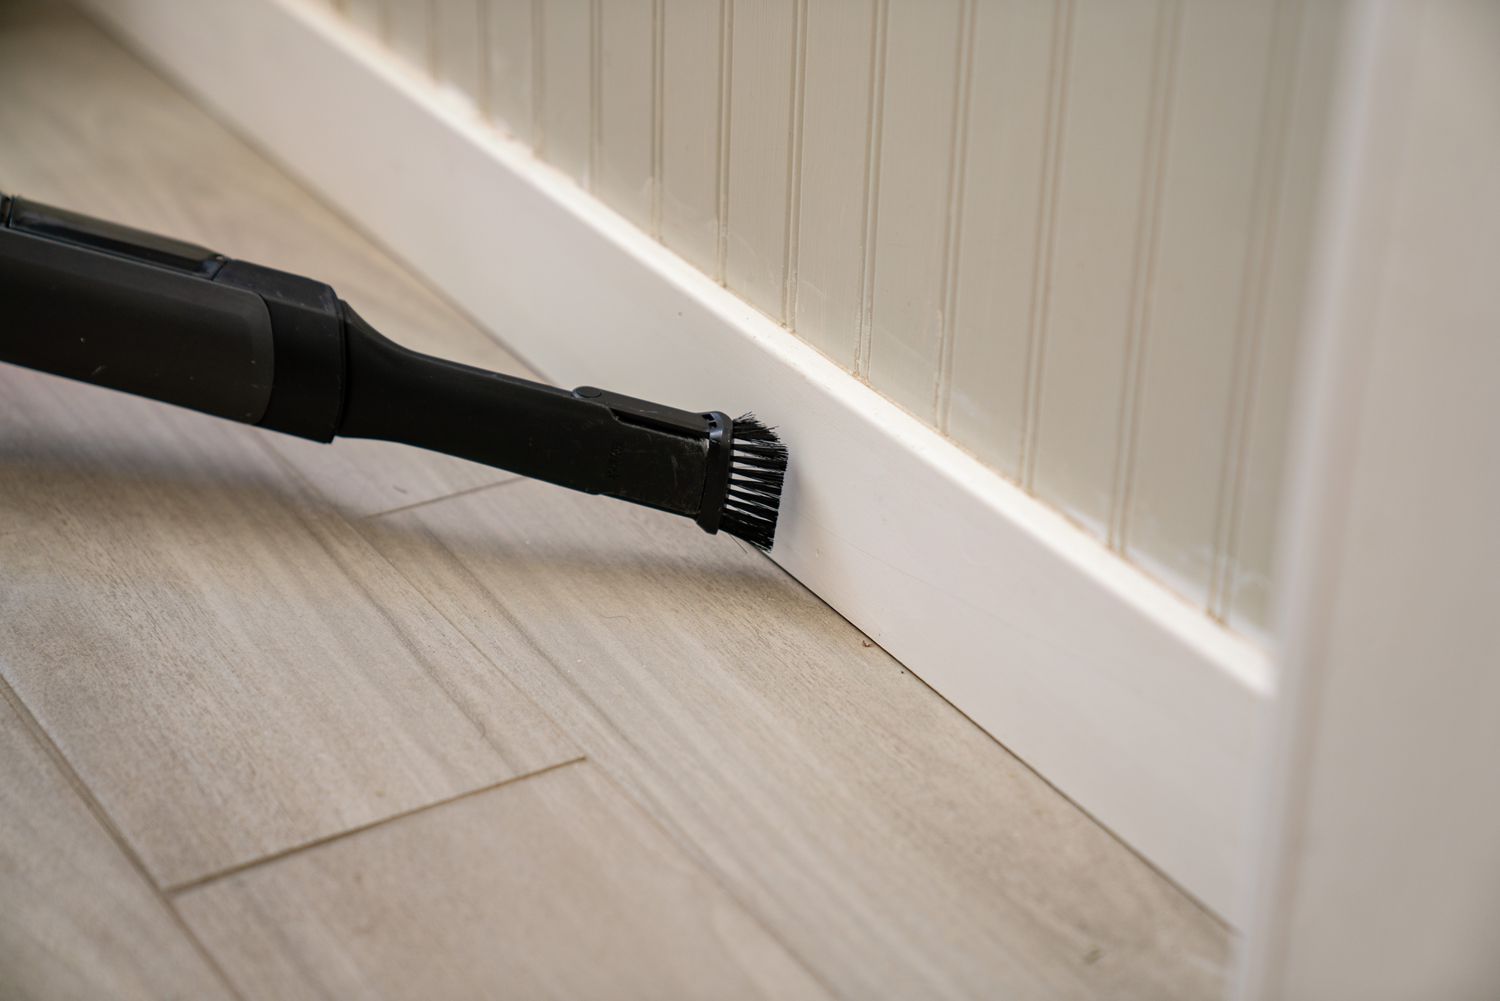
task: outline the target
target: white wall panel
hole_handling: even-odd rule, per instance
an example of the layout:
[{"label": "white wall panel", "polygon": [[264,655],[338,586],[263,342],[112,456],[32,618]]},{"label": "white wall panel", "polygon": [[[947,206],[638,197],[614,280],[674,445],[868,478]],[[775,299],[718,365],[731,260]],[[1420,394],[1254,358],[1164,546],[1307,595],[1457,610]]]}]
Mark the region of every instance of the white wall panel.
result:
[{"label": "white wall panel", "polygon": [[1222,620],[1254,633],[1265,626],[1290,384],[1329,83],[1327,69],[1339,4],[1284,0],[349,0],[343,13],[440,83],[474,97],[490,118],[646,231],[886,395]]}]

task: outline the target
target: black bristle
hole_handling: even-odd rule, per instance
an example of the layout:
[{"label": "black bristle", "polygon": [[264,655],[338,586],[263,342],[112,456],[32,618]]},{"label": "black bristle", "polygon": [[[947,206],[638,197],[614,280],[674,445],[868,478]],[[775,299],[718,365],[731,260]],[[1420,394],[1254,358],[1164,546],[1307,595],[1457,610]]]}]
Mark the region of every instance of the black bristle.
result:
[{"label": "black bristle", "polygon": [[773,429],[758,421],[753,414],[746,414],[733,422],[731,463],[728,493],[722,508],[719,528],[763,550],[769,551],[773,543],[788,453]]}]

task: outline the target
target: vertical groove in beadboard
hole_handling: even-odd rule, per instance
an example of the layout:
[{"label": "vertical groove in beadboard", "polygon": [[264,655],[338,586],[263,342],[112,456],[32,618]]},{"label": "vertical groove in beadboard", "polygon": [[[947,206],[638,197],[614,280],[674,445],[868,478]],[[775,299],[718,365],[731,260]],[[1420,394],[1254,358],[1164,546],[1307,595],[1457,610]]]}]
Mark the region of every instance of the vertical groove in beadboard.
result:
[{"label": "vertical groove in beadboard", "polygon": [[532,0],[484,0],[485,33],[481,45],[487,112],[490,122],[517,140],[532,145],[534,112],[532,58]]},{"label": "vertical groove in beadboard", "polygon": [[663,150],[665,47],[665,13],[664,0],[652,0],[652,25],[651,166],[650,235],[659,241],[663,239],[662,228]]},{"label": "vertical groove in beadboard", "polygon": [[941,319],[937,378],[934,385],[933,412],[937,428],[947,435],[951,397],[955,328],[958,305],[958,279],[965,190],[965,181],[977,10],[977,0],[964,0],[960,18],[957,50],[952,139],[950,146],[947,213],[945,224]]},{"label": "vertical groove in beadboard", "polygon": [[795,327],[800,222],[803,133],[803,112],[805,99],[807,44],[807,0],[793,0],[794,10],[791,103],[789,111],[789,134],[787,164],[787,196],[783,264],[784,274],[782,304],[782,321],[789,328]]},{"label": "vertical groove in beadboard", "polygon": [[431,0],[391,0],[385,6],[385,26],[388,46],[411,68],[430,79],[436,76],[434,13]]},{"label": "vertical groove in beadboard", "polygon": [[1107,544],[1118,551],[1124,551],[1129,520],[1129,506],[1139,422],[1141,396],[1150,335],[1152,299],[1154,290],[1161,205],[1171,127],[1171,112],[1182,17],[1181,0],[1166,0],[1159,9],[1148,129],[1148,165],[1142,176],[1140,220],[1134,248],[1135,270],[1130,299],[1130,315],[1126,339],[1116,443]]},{"label": "vertical groove in beadboard", "polygon": [[662,109],[661,122],[660,229],[663,243],[710,277],[723,281],[718,265],[721,171],[724,162],[720,127],[724,118],[722,56],[726,0],[662,0]]},{"label": "vertical groove in beadboard", "polygon": [[484,69],[488,35],[487,0],[434,0],[430,8],[434,72],[434,80],[452,96],[460,95],[483,115],[490,103]]},{"label": "vertical groove in beadboard", "polygon": [[494,0],[479,0],[477,7],[478,54],[477,71],[477,92],[474,96],[476,106],[482,118],[487,122],[491,122],[495,113],[494,100],[491,88],[492,53],[490,43],[490,8]]},{"label": "vertical groove in beadboard", "polygon": [[1023,397],[1021,452],[1018,468],[1020,484],[1030,492],[1034,488],[1047,318],[1047,306],[1051,285],[1058,184],[1060,175],[1062,139],[1064,129],[1073,15],[1073,0],[1058,0],[1054,23],[1045,144],[1044,189],[1038,203],[1035,258],[1039,263],[1035,273],[1031,298],[1026,361],[1026,379]]},{"label": "vertical groove in beadboard", "polygon": [[421,0],[420,7],[425,30],[423,38],[423,59],[425,63],[423,67],[424,73],[429,79],[436,79],[437,73],[436,15],[435,6],[436,0]]},{"label": "vertical groove in beadboard", "polygon": [[588,42],[589,50],[589,106],[588,113],[589,129],[587,178],[585,187],[592,192],[597,189],[600,172],[600,161],[602,145],[602,123],[603,107],[601,97],[602,59],[602,0],[589,0]]},{"label": "vertical groove in beadboard", "polygon": [[385,4],[380,0],[353,0],[340,11],[346,21],[370,37],[384,41]]},{"label": "vertical groove in beadboard", "polygon": [[1277,232],[1293,93],[1296,89],[1297,61],[1294,56],[1300,36],[1302,7],[1298,0],[1278,0],[1275,10],[1253,202],[1256,225],[1251,237],[1251,253],[1247,255],[1234,353],[1234,367],[1215,529],[1213,567],[1209,584],[1207,612],[1220,622],[1228,619],[1237,554],[1238,530],[1244,492],[1252,413],[1255,403],[1266,304]]},{"label": "vertical groove in beadboard", "polygon": [[864,183],[870,119],[869,113],[876,0],[844,0],[836,4],[817,2],[806,5],[799,162],[791,324],[800,337],[852,373],[858,366],[865,209]]},{"label": "vertical groove in beadboard", "polygon": [[855,376],[868,382],[873,324],[874,281],[880,188],[880,162],[882,150],[882,124],[885,96],[885,74],[887,55],[886,29],[888,21],[889,0],[877,0],[872,38],[872,66],[865,171],[865,216],[862,230],[861,247],[862,255],[860,324]]},{"label": "vertical groove in beadboard", "polygon": [[538,158],[545,158],[546,145],[544,77],[545,25],[545,0],[532,0],[531,35],[532,109],[532,147]]},{"label": "vertical groove in beadboard", "polygon": [[728,218],[730,171],[730,113],[731,103],[734,0],[720,0],[719,76],[718,152],[716,198],[717,237],[715,263],[716,271],[714,277],[722,284],[726,279],[728,243]]},{"label": "vertical groove in beadboard", "polygon": [[732,69],[728,127],[730,156],[724,280],[726,287],[776,321],[785,323],[787,226],[791,197],[789,171],[793,118],[796,101],[795,86],[799,6],[796,0],[763,0],[736,6],[730,52]]}]

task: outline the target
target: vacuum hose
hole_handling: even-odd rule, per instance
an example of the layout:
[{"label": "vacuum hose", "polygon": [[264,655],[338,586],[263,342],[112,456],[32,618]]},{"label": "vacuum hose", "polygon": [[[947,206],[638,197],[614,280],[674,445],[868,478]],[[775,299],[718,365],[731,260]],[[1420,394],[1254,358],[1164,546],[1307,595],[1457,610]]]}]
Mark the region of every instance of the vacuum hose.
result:
[{"label": "vacuum hose", "polygon": [[409,351],[374,331],[325,283],[226,257],[196,245],[0,194],[0,360],[321,442],[340,437],[376,438],[438,451],[589,493],[603,494],[692,518],[710,534],[722,529],[767,550],[772,546],[788,454],[774,433],[749,415],[733,421],[725,413],[680,410],[589,387],[568,391]]}]

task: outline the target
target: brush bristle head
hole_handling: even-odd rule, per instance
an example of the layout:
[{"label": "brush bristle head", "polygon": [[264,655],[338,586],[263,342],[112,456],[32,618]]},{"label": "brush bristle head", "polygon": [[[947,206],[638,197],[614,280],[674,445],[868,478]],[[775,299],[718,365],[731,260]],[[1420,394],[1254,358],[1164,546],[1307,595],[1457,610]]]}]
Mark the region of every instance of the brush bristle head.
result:
[{"label": "brush bristle head", "polygon": [[721,513],[720,529],[765,551],[772,548],[788,455],[787,449],[772,429],[757,420],[753,414],[746,414],[733,422],[731,463],[728,490]]}]

